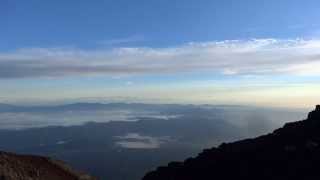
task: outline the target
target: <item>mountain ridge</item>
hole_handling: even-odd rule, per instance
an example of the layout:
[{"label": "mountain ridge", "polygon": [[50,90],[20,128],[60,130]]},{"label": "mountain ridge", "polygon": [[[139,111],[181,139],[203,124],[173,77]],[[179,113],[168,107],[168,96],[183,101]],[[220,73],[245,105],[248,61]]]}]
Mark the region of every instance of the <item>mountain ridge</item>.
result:
[{"label": "mountain ridge", "polygon": [[188,159],[183,162],[171,162],[167,166],[158,168],[146,174],[143,180],[161,180],[165,179],[176,180],[234,179],[246,179],[250,180],[256,179],[265,180],[304,179],[311,180],[320,178],[320,173],[318,173],[318,167],[320,167],[320,107],[318,104],[315,110],[309,113],[308,118],[305,120],[295,122],[287,123],[282,127],[268,134],[255,138],[238,141],[231,143],[224,143],[217,147],[205,150],[196,157]]}]

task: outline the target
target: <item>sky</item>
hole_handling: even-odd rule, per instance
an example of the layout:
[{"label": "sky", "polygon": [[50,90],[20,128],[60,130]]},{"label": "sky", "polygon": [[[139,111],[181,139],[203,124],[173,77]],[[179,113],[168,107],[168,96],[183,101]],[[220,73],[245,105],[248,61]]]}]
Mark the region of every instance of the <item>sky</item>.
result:
[{"label": "sky", "polygon": [[17,104],[52,103],[62,103],[79,101],[168,103],[225,104],[294,107],[312,107],[320,101],[320,67],[320,15],[319,10],[320,2],[316,0],[301,1],[295,0],[170,0],[97,0],[93,1],[81,0],[27,0],[0,0],[0,102]]}]

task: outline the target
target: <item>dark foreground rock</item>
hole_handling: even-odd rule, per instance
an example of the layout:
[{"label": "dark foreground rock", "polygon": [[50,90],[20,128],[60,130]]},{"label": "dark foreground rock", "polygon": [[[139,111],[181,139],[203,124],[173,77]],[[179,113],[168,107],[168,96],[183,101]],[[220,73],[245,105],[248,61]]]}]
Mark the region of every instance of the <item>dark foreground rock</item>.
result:
[{"label": "dark foreground rock", "polygon": [[95,180],[88,175],[77,172],[73,170],[62,162],[43,157],[35,156],[16,155],[16,154],[4,152],[0,152],[0,180]]},{"label": "dark foreground rock", "polygon": [[311,112],[306,120],[286,124],[284,127],[276,130],[272,133],[252,139],[248,139],[232,143],[225,143],[216,148],[209,149],[205,150],[195,158],[190,158],[182,162],[174,162],[170,163],[165,167],[160,167],[156,170],[147,174],[142,180],[222,180],[220,179],[229,180],[241,179],[250,180],[313,180],[320,179],[320,106],[317,106],[315,110]]}]

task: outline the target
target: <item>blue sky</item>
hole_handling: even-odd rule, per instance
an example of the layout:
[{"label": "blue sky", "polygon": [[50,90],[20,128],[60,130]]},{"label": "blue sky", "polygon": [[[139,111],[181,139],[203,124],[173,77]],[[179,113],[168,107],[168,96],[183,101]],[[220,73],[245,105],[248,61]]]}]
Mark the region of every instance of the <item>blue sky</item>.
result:
[{"label": "blue sky", "polygon": [[81,0],[70,0],[66,1],[60,0],[53,1],[33,0],[2,0],[0,5],[0,32],[1,40],[0,49],[7,50],[24,47],[41,47],[74,46],[84,48],[93,48],[100,47],[105,42],[118,40],[124,44],[126,39],[129,45],[164,47],[188,42],[256,38],[294,38],[304,36],[311,36],[313,32],[319,25],[318,20],[320,16],[318,12],[319,2],[315,0],[310,0],[303,2],[299,0],[240,0],[225,0],[221,1],[213,0],[163,0],[159,1],[153,0],[140,0],[136,1],[120,0],[97,0],[93,1]]},{"label": "blue sky", "polygon": [[[80,100],[90,98],[94,99],[157,102],[247,104],[281,106],[311,106],[319,100],[317,93],[320,72],[317,68],[320,64],[319,55],[317,51],[320,47],[319,1],[311,0],[303,2],[296,0],[219,0],[141,0],[137,1],[121,0],[97,0],[93,1],[81,0],[56,1],[33,0],[1,0],[0,8],[0,82],[3,87],[0,90],[0,101],[13,103],[63,101],[70,99]],[[282,103],[277,103],[279,98],[283,98]],[[269,96],[266,98],[258,98],[265,95]],[[287,92],[293,92],[289,96]],[[252,99],[251,96],[259,97]]]}]

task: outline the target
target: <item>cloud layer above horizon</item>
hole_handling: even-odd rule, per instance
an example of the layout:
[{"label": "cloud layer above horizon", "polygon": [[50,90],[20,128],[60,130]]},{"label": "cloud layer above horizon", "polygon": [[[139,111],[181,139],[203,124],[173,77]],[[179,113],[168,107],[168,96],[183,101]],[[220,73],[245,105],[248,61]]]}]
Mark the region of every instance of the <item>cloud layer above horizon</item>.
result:
[{"label": "cloud layer above horizon", "polygon": [[7,52],[0,53],[0,79],[39,78],[47,77],[54,78],[81,76],[93,76],[98,75],[114,77],[123,76],[141,76],[171,74],[189,72],[206,72],[215,73],[223,75],[275,75],[279,74],[294,75],[311,75],[316,76],[320,75],[320,40],[311,40],[295,39],[289,40],[267,39],[255,39],[251,40],[233,40],[209,42],[189,43],[174,47],[160,48],[136,47],[127,47],[108,49],[85,50],[70,48],[28,48]]}]

